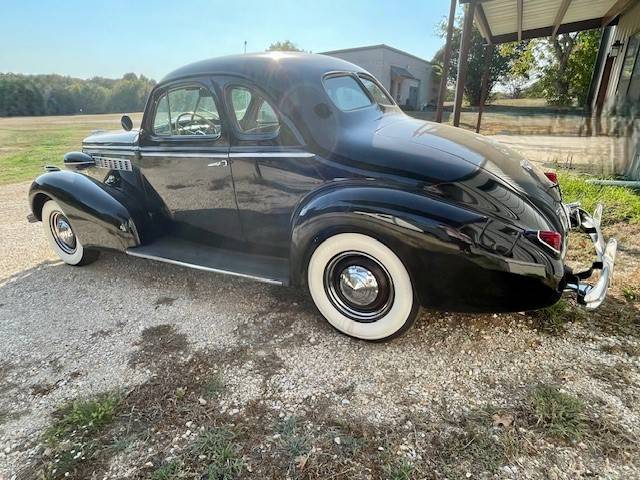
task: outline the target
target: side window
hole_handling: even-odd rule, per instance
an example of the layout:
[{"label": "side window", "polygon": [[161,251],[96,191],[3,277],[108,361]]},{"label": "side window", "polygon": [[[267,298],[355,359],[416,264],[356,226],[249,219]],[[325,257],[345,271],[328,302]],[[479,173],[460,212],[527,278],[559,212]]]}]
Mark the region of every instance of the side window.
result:
[{"label": "side window", "polygon": [[185,86],[168,91],[157,101],[153,124],[153,131],[155,135],[164,136],[208,136],[219,137],[221,132],[221,125],[217,107],[209,90],[203,87],[195,86]]},{"label": "side window", "polygon": [[361,81],[370,94],[374,101],[380,105],[393,105],[394,103],[385,92],[381,89],[377,83],[367,76],[359,75]]},{"label": "side window", "polygon": [[241,133],[262,135],[267,134],[277,135],[280,129],[280,122],[274,109],[260,93],[246,87],[240,86],[232,86],[229,91],[229,98],[238,128]]},{"label": "side window", "polygon": [[368,106],[372,104],[370,99],[361,86],[351,75],[343,75],[326,78],[323,83],[326,92],[336,106],[343,111],[349,111]]}]

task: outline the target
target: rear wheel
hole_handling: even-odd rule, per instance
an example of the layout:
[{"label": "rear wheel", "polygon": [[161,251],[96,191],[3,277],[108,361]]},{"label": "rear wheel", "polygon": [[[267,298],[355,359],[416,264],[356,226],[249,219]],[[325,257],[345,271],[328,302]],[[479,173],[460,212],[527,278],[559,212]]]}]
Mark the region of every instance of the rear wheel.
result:
[{"label": "rear wheel", "polygon": [[312,255],[308,267],[308,284],[311,295],[317,307],[330,324],[343,333],[360,339],[371,340],[389,339],[406,331],[416,320],[419,308],[410,277],[403,263],[393,251],[380,242],[366,235],[353,233],[345,233],[330,237],[319,245]]},{"label": "rear wheel", "polygon": [[71,224],[60,206],[53,200],[49,200],[44,205],[42,209],[42,222],[45,234],[51,246],[60,258],[66,263],[70,265],[79,266],[88,264],[96,260],[99,255],[98,251],[84,248],[77,237],[71,226]]}]

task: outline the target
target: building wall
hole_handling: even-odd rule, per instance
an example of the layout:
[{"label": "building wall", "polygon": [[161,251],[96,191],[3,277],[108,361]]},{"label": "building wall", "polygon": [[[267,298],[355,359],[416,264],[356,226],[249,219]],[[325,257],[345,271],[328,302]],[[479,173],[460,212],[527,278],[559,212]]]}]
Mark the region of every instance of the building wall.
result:
[{"label": "building wall", "polygon": [[380,81],[387,90],[391,93],[391,66],[406,68],[419,82],[408,80],[404,81],[400,93],[400,99],[395,99],[400,105],[404,104],[409,95],[409,86],[419,83],[418,102],[418,108],[425,104],[434,104],[437,97],[437,85],[433,78],[433,71],[432,66],[429,62],[382,47],[332,53],[327,54],[353,63],[365,69]]},{"label": "building wall", "polygon": [[[428,62],[387,49],[383,49],[383,54],[384,64],[388,66],[386,73],[387,79],[385,85],[390,85],[390,66],[395,66],[407,69],[419,82],[418,108],[425,104],[434,103],[438,93],[434,91],[433,70],[432,65]],[[412,81],[405,81],[402,85],[400,100],[397,102],[401,105],[404,104],[409,94],[409,87],[416,83]]]}]

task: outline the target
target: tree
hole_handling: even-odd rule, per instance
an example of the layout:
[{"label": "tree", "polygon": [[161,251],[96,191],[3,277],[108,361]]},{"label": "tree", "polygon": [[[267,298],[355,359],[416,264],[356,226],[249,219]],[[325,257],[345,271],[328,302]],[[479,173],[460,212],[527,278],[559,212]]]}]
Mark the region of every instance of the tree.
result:
[{"label": "tree", "polygon": [[601,34],[600,30],[590,30],[581,32],[562,34],[553,39],[549,39],[541,41],[541,49],[545,65],[539,88],[543,95],[549,103],[556,105],[571,105],[575,102],[582,106],[586,102],[591,78],[597,55]]},{"label": "tree", "polygon": [[302,52],[303,50],[299,48],[292,42],[288,40],[283,41],[277,41],[273,43],[268,47],[266,51],[287,51]]},{"label": "tree", "polygon": [[[468,101],[473,106],[479,105],[481,98],[481,85],[486,54],[483,37],[474,25],[472,32],[468,61],[468,68],[464,91]],[[512,70],[513,65],[519,60],[528,47],[527,43],[522,42],[502,45],[494,49],[490,62],[487,93],[489,94],[495,84],[508,78]],[[449,70],[449,80],[455,84],[457,77],[457,70],[462,28],[462,18],[456,19],[452,40],[451,64]],[[433,62],[442,64],[444,53],[444,47],[434,55]],[[440,35],[446,38],[446,24],[444,21],[440,27]],[[524,68],[524,61],[520,69]]]},{"label": "tree", "polygon": [[143,76],[130,73],[119,79],[109,79],[97,77],[87,80],[79,79],[57,75],[36,75],[0,74],[0,116],[41,115],[59,115],[79,113],[137,112],[143,108],[147,97],[155,82]]}]

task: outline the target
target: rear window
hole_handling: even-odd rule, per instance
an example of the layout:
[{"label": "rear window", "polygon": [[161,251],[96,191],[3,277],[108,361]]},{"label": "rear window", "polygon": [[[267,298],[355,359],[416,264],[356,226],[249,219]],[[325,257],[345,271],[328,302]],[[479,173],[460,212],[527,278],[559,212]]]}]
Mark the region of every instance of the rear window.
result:
[{"label": "rear window", "polygon": [[368,106],[372,104],[369,97],[358,82],[351,76],[346,75],[342,76],[335,76],[324,79],[324,87],[327,93],[335,105],[340,109],[344,111],[349,111]]},{"label": "rear window", "polygon": [[389,97],[376,82],[372,79],[362,75],[358,75],[361,81],[372,97],[378,105],[394,105],[393,101]]}]

